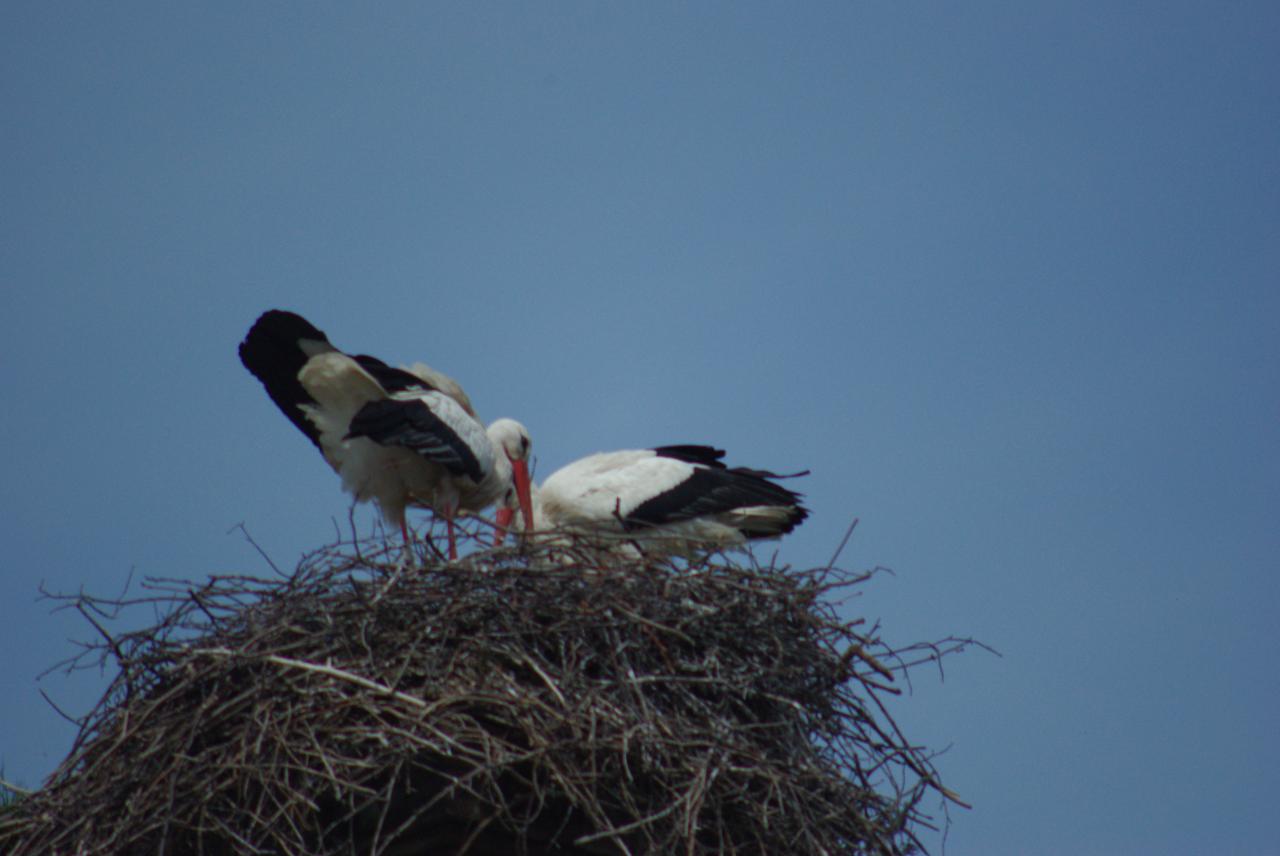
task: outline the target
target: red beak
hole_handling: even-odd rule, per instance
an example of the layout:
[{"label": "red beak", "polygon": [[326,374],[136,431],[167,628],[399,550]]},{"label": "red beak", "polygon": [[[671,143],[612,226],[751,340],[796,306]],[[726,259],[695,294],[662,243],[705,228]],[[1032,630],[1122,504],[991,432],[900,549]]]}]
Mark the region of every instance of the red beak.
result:
[{"label": "red beak", "polygon": [[518,500],[524,518],[526,534],[533,531],[531,488],[531,483],[526,461],[522,460],[513,460],[512,464],[514,481]]}]

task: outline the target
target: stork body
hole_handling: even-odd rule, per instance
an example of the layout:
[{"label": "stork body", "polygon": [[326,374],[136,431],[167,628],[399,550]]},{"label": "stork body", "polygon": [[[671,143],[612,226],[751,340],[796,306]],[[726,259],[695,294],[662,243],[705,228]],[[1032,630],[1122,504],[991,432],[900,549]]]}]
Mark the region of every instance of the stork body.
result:
[{"label": "stork body", "polygon": [[[727,466],[721,462],[724,452],[709,446],[681,445],[600,453],[588,456],[559,469],[532,491],[533,529],[612,536],[649,554],[686,554],[700,550],[744,546],[748,541],[778,537],[795,529],[809,514],[800,503],[801,496],[772,480],[786,477],[766,471]],[[517,506],[513,495],[499,513],[499,525],[509,525]]]},{"label": "stork body", "polygon": [[409,505],[425,505],[446,519],[451,558],[457,558],[453,519],[458,513],[479,511],[501,498],[509,487],[524,499],[527,508],[529,436],[515,420],[499,419],[486,428],[479,423],[469,400],[456,382],[420,363],[409,369],[394,368],[368,355],[348,355],[335,348],[321,331],[294,313],[271,309],[257,320],[238,349],[243,365],[258,378],[281,411],[314,443],[357,501],[374,501],[389,524],[398,525],[407,544],[409,540],[405,511]]}]

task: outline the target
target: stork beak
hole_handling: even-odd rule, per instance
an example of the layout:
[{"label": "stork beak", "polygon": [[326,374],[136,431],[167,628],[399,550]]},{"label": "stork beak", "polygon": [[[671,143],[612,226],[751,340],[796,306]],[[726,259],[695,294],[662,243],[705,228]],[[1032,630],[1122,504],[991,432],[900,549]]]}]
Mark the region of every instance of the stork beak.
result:
[{"label": "stork beak", "polygon": [[502,507],[497,510],[495,516],[495,524],[494,547],[501,546],[505,540],[515,513],[514,509],[507,507]]},{"label": "stork beak", "polygon": [[513,460],[512,464],[514,481],[518,500],[524,519],[526,533],[532,532],[533,528],[532,501],[531,496],[531,483],[526,460]]}]

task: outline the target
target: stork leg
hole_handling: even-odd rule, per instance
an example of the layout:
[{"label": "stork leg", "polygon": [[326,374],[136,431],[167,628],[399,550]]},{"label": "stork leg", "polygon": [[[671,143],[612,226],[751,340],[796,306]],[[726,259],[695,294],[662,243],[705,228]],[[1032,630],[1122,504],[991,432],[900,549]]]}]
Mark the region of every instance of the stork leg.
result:
[{"label": "stork leg", "polygon": [[449,550],[449,557],[450,561],[456,561],[457,557],[457,553],[454,522],[454,512],[452,508],[447,508],[445,512],[445,517],[447,526]]},{"label": "stork leg", "polygon": [[413,558],[412,540],[407,525],[406,516],[402,510],[399,521],[403,542],[403,546],[401,554],[401,563],[407,565],[411,563]]}]

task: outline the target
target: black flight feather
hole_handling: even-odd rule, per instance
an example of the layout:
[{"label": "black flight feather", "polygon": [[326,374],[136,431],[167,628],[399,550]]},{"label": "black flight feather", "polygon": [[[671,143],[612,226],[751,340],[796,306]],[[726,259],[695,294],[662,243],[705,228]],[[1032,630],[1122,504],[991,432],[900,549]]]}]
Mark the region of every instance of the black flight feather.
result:
[{"label": "black flight feather", "polygon": [[352,419],[345,439],[365,437],[383,446],[399,446],[410,450],[426,459],[443,466],[453,475],[464,475],[479,483],[483,478],[482,468],[472,449],[442,420],[423,402],[388,399],[371,402],[363,406]]},{"label": "black flight feather", "polygon": [[[791,509],[784,527],[780,532],[771,528],[767,531],[742,530],[747,537],[766,537],[787,533],[806,518],[808,513],[800,504],[801,495],[768,480],[779,477],[765,471],[742,468],[727,468],[717,460],[725,453],[710,447],[680,446],[661,448],[682,450],[680,454],[662,455],[699,464],[689,478],[667,491],[640,504],[627,515],[623,522],[628,529],[659,525],[729,512],[740,508],[763,507],[785,507]],[[693,461],[683,455],[703,455],[702,449],[715,454],[708,463],[705,456]]]},{"label": "black flight feather", "polygon": [[719,461],[727,453],[723,450],[709,446],[701,445],[682,444],[657,447],[651,450],[658,456],[670,458],[694,464],[720,469],[724,469],[725,465]]},{"label": "black flight feather", "polygon": [[389,366],[384,362],[372,356],[361,354],[352,357],[367,373],[371,375],[388,394],[407,392],[420,392],[439,391],[420,377],[406,370]]},{"label": "black flight feather", "polygon": [[[313,354],[333,349],[325,334],[295,313],[279,310],[271,310],[262,314],[252,326],[239,348],[240,361],[262,384],[277,407],[320,449],[319,432],[303,413],[299,406],[316,403],[298,380],[298,374]],[[317,345],[310,354],[300,345],[303,340],[315,341]]]}]

